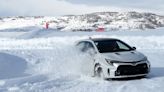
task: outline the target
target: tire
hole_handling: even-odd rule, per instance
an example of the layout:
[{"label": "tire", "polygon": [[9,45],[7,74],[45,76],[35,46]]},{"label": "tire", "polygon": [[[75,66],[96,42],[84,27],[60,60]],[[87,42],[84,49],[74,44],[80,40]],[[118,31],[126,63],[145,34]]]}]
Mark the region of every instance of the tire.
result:
[{"label": "tire", "polygon": [[100,65],[96,65],[94,69],[94,73],[95,77],[97,77],[101,79],[105,79],[104,76],[103,71]]}]

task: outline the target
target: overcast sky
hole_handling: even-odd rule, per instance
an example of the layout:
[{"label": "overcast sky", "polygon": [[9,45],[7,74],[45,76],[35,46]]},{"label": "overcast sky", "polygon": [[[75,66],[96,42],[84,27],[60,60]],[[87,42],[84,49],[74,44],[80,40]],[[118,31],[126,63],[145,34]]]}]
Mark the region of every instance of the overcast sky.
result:
[{"label": "overcast sky", "polygon": [[94,12],[109,11],[120,11],[124,12],[129,11],[150,12],[156,13],[164,15],[164,0],[1,0],[0,3],[0,16],[56,16],[63,15],[78,14],[82,14]]}]

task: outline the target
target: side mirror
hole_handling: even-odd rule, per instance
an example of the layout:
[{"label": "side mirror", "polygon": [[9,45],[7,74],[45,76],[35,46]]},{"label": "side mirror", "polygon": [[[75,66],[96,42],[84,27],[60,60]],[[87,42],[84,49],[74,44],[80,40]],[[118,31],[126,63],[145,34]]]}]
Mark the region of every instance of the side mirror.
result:
[{"label": "side mirror", "polygon": [[133,50],[136,50],[136,47],[132,47]]}]

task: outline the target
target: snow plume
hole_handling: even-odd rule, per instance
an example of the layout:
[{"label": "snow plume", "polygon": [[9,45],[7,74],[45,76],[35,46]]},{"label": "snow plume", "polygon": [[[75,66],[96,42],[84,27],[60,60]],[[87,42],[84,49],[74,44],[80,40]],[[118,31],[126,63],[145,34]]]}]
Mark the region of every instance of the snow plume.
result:
[{"label": "snow plume", "polygon": [[[3,47],[10,46],[12,47],[7,47],[8,49],[10,48],[9,54],[10,53],[14,54],[13,53],[18,56],[20,56],[25,59],[28,63],[28,68],[26,71],[26,73],[34,75],[42,74],[44,75],[48,75],[53,78],[70,75],[73,74],[77,75],[81,75],[82,74],[87,75],[87,70],[89,70],[86,66],[90,60],[92,58],[87,54],[85,54],[79,51],[75,46],[75,41],[76,41],[82,38],[78,37],[74,37],[70,38],[66,37],[62,38],[63,37],[57,37],[53,38],[43,38],[45,39],[40,38],[36,38],[36,40],[32,39],[24,40],[23,41],[19,40],[14,40],[10,42],[4,46],[1,45],[1,50],[2,48]],[[39,48],[35,48],[35,46],[37,47]],[[14,44],[13,45],[13,46],[10,45]],[[81,37],[84,38],[86,37]],[[18,45],[20,46],[15,46]],[[26,42],[27,40],[27,44]]]},{"label": "snow plume", "polygon": [[31,62],[30,60],[29,69],[27,71],[28,73],[33,74],[44,74],[49,75],[54,78],[63,76],[72,75],[79,75],[88,73],[84,70],[83,69],[88,68],[83,66],[87,65],[87,62],[89,62],[90,58],[89,56],[81,53],[77,51],[73,48],[71,47],[63,46],[61,47],[54,47],[57,49],[51,50],[47,50],[37,51],[34,53],[32,52],[31,54],[35,56],[33,57],[37,56],[37,58],[33,58]]}]

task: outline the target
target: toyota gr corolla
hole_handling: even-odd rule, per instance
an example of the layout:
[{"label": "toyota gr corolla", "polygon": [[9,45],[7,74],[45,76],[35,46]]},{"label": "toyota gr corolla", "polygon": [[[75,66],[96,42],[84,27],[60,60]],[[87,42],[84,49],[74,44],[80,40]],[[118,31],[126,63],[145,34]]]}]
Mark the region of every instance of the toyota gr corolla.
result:
[{"label": "toyota gr corolla", "polygon": [[147,76],[150,70],[150,64],[146,56],[136,50],[136,48],[130,46],[124,42],[118,39],[108,38],[89,38],[91,39],[82,40],[77,42],[76,45],[78,49],[82,52],[87,53],[93,57],[92,61],[91,61],[87,63],[91,63],[90,70],[91,68],[91,74],[92,76],[96,76],[104,79],[109,78],[121,78],[134,77]]}]

